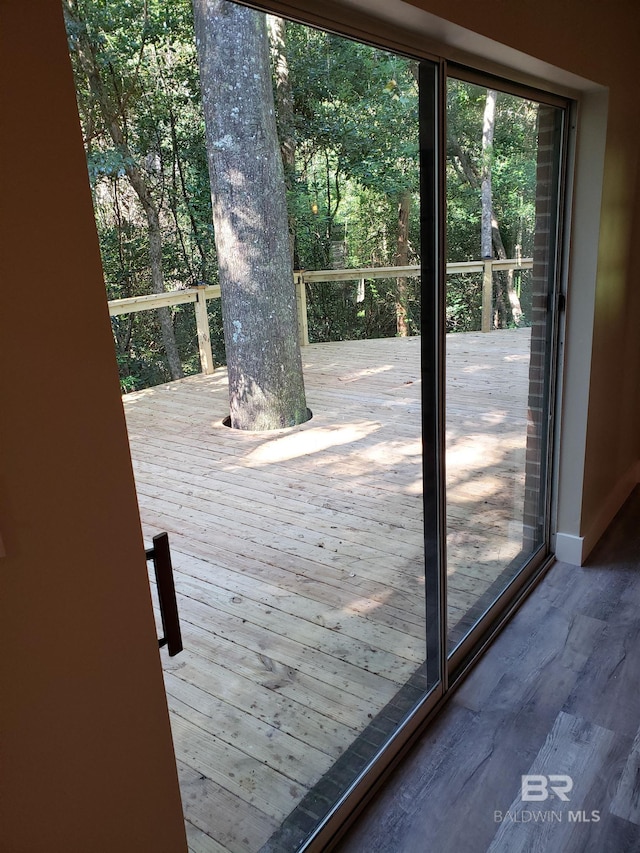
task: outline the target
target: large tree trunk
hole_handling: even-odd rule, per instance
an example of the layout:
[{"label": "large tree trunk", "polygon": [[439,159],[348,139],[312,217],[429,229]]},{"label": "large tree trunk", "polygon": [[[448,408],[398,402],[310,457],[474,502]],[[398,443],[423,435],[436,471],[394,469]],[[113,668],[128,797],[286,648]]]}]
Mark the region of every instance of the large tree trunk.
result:
[{"label": "large tree trunk", "polygon": [[[482,141],[481,200],[481,254],[484,259],[494,258],[494,249],[498,258],[506,260],[507,256],[493,209],[492,180],[492,166],[497,94],[495,90],[488,89],[485,104]],[[513,286],[513,272],[503,273],[498,273],[498,284],[496,302],[498,325],[505,327],[511,319],[519,326],[522,316],[520,302]]]},{"label": "large tree trunk", "polygon": [[[398,218],[396,240],[396,255],[395,262],[396,266],[408,266],[408,242],[411,195],[410,191],[406,190],[401,194],[398,204]],[[407,311],[407,290],[408,286],[406,277],[400,277],[396,278],[395,298],[396,320],[397,335],[402,336],[408,336]]]},{"label": "large tree trunk", "polygon": [[[78,57],[82,68],[87,77],[91,91],[99,110],[106,128],[116,149],[121,153],[126,175],[140,202],[145,214],[148,228],[149,256],[152,291],[159,294],[165,291],[162,264],[162,237],[159,210],[142,171],[138,166],[128,145],[122,129],[123,118],[119,113],[119,106],[112,101],[105,89],[95,51],[84,22],[80,17],[75,3],[71,0],[66,0],[64,7],[65,14],[68,20],[73,22],[78,41]],[[158,312],[162,339],[171,378],[178,379],[184,375],[176,343],[170,311],[166,308],[160,308]]]},{"label": "large tree trunk", "polygon": [[285,185],[275,121],[265,14],[221,0],[193,0],[196,36],[204,110],[227,361],[228,366],[231,426],[242,429],[263,430],[295,425],[308,419],[298,338],[294,283],[289,245]]}]

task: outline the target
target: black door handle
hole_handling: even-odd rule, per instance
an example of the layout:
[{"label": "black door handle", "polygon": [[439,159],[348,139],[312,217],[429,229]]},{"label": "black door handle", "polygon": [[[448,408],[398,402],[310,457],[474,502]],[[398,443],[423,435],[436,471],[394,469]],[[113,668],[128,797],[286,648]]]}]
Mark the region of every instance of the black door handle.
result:
[{"label": "black door handle", "polygon": [[159,639],[159,647],[167,646],[170,657],[179,653],[183,648],[169,545],[168,533],[164,532],[153,537],[153,547],[146,550],[146,559],[153,561],[155,573],[163,632],[164,636]]}]

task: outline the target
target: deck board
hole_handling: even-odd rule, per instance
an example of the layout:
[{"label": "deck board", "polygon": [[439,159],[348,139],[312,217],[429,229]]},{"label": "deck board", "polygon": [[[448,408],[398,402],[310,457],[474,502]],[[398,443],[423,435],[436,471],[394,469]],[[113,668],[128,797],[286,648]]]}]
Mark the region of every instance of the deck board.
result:
[{"label": "deck board", "polygon": [[[169,532],[185,651],[163,662],[190,846],[193,851],[254,853],[416,670],[425,657],[419,342],[417,338],[316,344],[303,349],[307,401],[314,418],[302,427],[270,433],[239,433],[221,425],[228,411],[225,369],[127,395],[124,400],[144,536]],[[463,625],[465,615],[519,549],[514,510],[522,502],[529,338],[526,329],[482,335],[449,335],[447,370],[448,604],[450,626]]]}]

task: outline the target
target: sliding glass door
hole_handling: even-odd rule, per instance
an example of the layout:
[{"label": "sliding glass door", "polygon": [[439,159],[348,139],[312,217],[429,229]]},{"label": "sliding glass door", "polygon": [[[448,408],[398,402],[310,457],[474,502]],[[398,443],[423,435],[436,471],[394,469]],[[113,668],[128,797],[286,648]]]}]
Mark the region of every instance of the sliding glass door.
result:
[{"label": "sliding glass door", "polygon": [[495,81],[472,75],[472,83],[462,77],[449,77],[447,84],[447,231],[448,257],[446,299],[447,346],[446,389],[447,546],[448,651],[452,652],[479,626],[524,569],[548,554],[549,457],[554,381],[556,319],[558,307],[558,246],[564,106],[553,97],[550,104]]},{"label": "sliding glass door", "polygon": [[[323,500],[311,497],[303,513],[318,517],[307,522],[312,528],[324,517],[332,532],[320,554],[309,555],[317,564],[314,583],[331,583],[321,563],[328,563],[337,578],[332,598],[320,615],[325,632],[315,631],[328,668],[350,667],[353,681],[333,696],[334,705],[325,712],[329,720],[340,710],[350,727],[350,738],[337,745],[330,724],[324,728],[325,752],[333,757],[321,772],[309,766],[307,791],[301,791],[300,801],[266,843],[262,853],[321,848],[333,822],[339,822],[405,738],[414,721],[443,695],[443,554],[440,547],[444,528],[442,430],[442,407],[437,399],[442,387],[442,257],[438,219],[443,188],[440,175],[441,87],[439,67],[330,37],[331,53],[325,54],[325,77],[346,95],[345,57],[361,54],[385,72],[377,92],[368,84],[354,107],[370,113],[360,118],[370,128],[398,107],[384,153],[371,135],[358,154],[379,183],[367,192],[391,192],[392,220],[368,222],[373,251],[366,266],[353,257],[355,235],[366,223],[349,218],[349,207],[331,227],[339,231],[342,254],[334,270],[305,270],[310,311],[346,292],[366,316],[374,299],[386,291],[394,322],[387,337],[379,332],[370,339],[342,332],[332,340],[322,339],[317,330],[303,356],[313,418],[299,435],[281,439],[303,447],[315,479],[324,478]],[[385,230],[395,245],[386,263],[375,264],[374,255],[383,260]],[[307,604],[298,608],[305,620],[319,619]],[[330,672],[316,671],[318,682],[329,680]],[[410,244],[402,258],[398,249],[406,238]],[[352,114],[349,120],[352,135],[359,119]],[[313,487],[300,482],[298,490],[307,494]],[[300,593],[307,599],[314,594],[310,585]],[[291,464],[283,460],[283,474]]]}]

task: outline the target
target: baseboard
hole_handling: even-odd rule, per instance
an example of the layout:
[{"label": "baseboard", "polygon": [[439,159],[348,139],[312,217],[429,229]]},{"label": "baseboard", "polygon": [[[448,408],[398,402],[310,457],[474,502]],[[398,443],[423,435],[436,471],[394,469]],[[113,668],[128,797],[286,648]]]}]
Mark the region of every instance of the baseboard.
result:
[{"label": "baseboard", "polygon": [[575,565],[582,565],[589,555],[633,490],[640,482],[640,459],[626,473],[608,495],[594,521],[581,537],[559,531],[555,538],[555,555],[557,560]]},{"label": "baseboard", "polygon": [[555,548],[554,548],[556,559],[559,561],[578,566],[582,565],[583,559],[584,537],[558,532],[555,537]]}]

